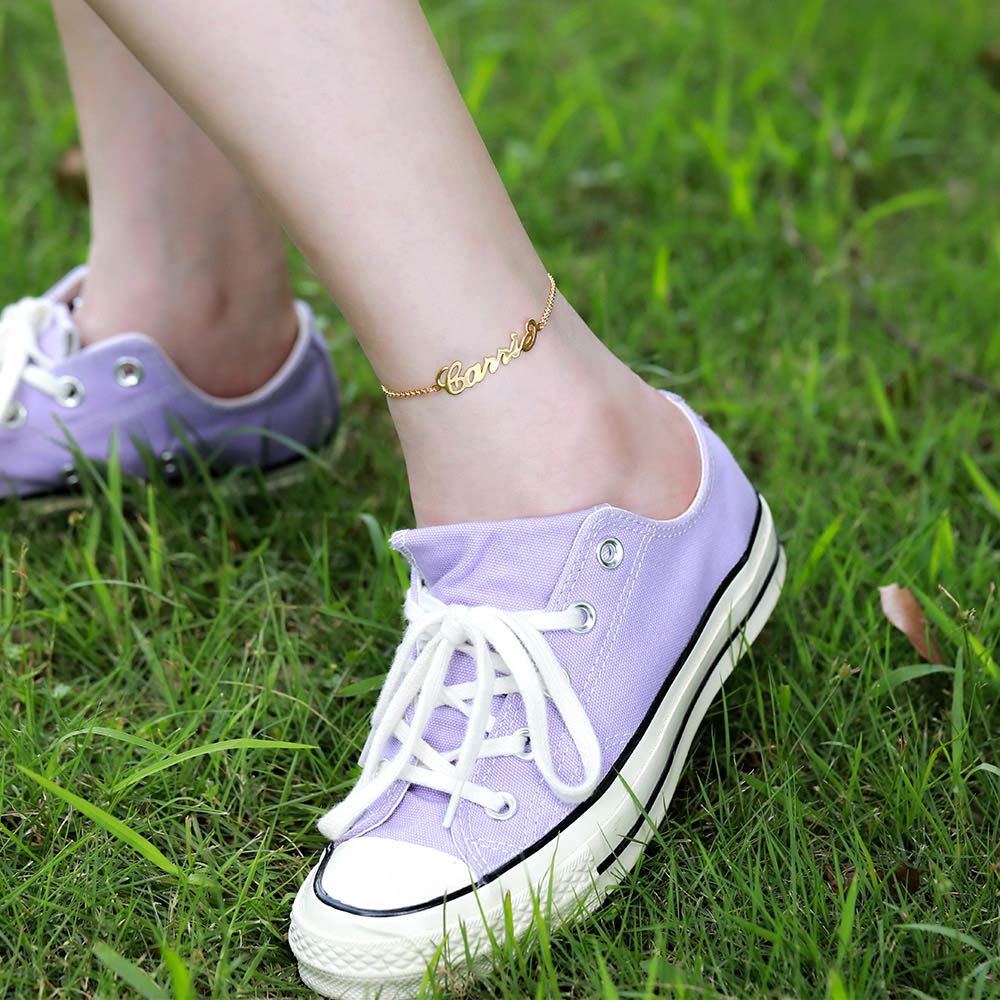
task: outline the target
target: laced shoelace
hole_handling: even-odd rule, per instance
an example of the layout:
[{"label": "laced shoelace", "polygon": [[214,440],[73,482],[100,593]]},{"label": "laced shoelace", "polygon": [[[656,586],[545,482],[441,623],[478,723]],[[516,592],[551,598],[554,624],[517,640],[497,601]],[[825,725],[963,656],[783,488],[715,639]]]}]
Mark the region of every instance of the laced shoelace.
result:
[{"label": "laced shoelace", "polygon": [[[470,782],[469,777],[479,759],[504,756],[530,756],[553,793],[568,804],[584,801],[600,780],[601,750],[595,731],[565,672],[544,636],[546,632],[578,629],[581,624],[581,609],[575,605],[563,611],[509,612],[490,607],[471,607],[441,602],[418,580],[407,596],[404,609],[408,625],[375,708],[369,736],[361,756],[362,773],[351,793],[320,820],[319,829],[331,840],[339,839],[394,783],[400,780],[445,793],[450,797],[443,823],[449,828],[462,799],[479,804],[497,819],[509,814],[515,806],[509,794]],[[556,773],[549,736],[548,711],[549,701],[561,717],[582,763],[583,776],[578,784],[568,784]],[[448,705],[468,718],[462,745],[450,752],[438,752],[423,737],[435,709]],[[494,695],[520,694],[527,719],[525,728],[505,737],[487,738]],[[445,679],[455,653],[466,653],[475,665],[475,680],[446,686]],[[390,759],[382,757],[393,738],[400,744]]]},{"label": "laced shoelace", "polygon": [[15,393],[22,382],[58,400],[62,400],[72,388],[68,382],[52,374],[50,370],[56,362],[41,350],[39,337],[59,314],[53,301],[39,298],[26,298],[4,308],[0,316],[0,422],[8,421],[13,410]]}]

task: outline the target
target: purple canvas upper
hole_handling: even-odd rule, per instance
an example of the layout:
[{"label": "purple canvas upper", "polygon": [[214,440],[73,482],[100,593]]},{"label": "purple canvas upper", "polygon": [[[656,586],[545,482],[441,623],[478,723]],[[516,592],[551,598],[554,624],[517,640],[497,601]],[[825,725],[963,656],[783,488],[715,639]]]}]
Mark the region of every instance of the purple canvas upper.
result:
[{"label": "purple canvas upper", "polygon": [[[67,407],[30,384],[19,384],[13,399],[23,417],[20,427],[0,426],[0,496],[45,494],[63,489],[72,471],[73,455],[68,439],[90,460],[107,461],[113,433],[117,429],[117,452],[124,473],[140,477],[148,471],[148,455],[172,468],[186,453],[185,438],[218,467],[244,465],[277,466],[299,455],[302,448],[315,449],[332,433],[338,414],[337,383],[327,349],[306,304],[297,303],[301,331],[284,366],[257,392],[234,399],[219,399],[202,392],[181,373],[148,336],[129,332],[80,349],[68,305],[83,279],[84,269],[77,269],[45,295],[55,305],[45,328],[36,339],[54,377],[72,376],[84,390],[76,406]],[[124,360],[139,380],[116,377]]]},{"label": "purple canvas upper", "polygon": [[[649,520],[610,506],[552,517],[434,527],[397,532],[392,541],[442,602],[488,606],[508,610],[560,610],[584,601],[596,610],[596,625],[586,634],[558,630],[545,636],[568,674],[602,745],[602,775],[611,767],[633,734],[696,628],[712,596],[746,550],[758,508],[756,493],[720,439],[676,397],[672,397],[688,415],[700,441],[703,469],[702,486],[687,513],[669,521]],[[462,858],[479,878],[494,870],[544,835],[573,808],[555,796],[532,762],[512,755],[480,759],[469,781],[515,794],[519,804],[516,814],[500,823],[474,802],[462,801],[450,830],[442,826],[448,797],[432,789],[398,782],[353,827],[347,837],[371,835],[423,844]],[[561,718],[549,705],[549,727],[557,770],[564,781],[579,781],[583,770]],[[436,709],[424,737],[438,750],[452,750],[462,741],[466,719],[457,710],[444,705]],[[491,738],[513,733],[526,725],[519,694],[494,697]],[[621,564],[609,570],[595,557],[602,540],[615,537],[624,549]],[[448,684],[473,679],[472,659],[457,652],[449,669]]]}]

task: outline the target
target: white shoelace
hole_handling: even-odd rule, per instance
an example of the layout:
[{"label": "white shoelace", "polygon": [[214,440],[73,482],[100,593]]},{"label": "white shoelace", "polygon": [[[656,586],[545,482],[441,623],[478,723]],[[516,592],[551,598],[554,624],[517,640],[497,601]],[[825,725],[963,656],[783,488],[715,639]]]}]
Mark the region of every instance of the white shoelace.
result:
[{"label": "white shoelace", "polygon": [[48,299],[26,298],[4,308],[0,316],[0,422],[9,418],[18,386],[23,382],[55,399],[64,399],[68,383],[49,372],[56,362],[42,351],[39,342],[40,335],[59,314],[55,303]]},{"label": "white shoelace", "polygon": [[[407,596],[404,611],[409,623],[374,711],[371,731],[361,757],[362,773],[351,793],[320,820],[320,832],[336,841],[398,780],[440,791],[451,796],[443,824],[449,828],[462,799],[479,804],[496,817],[508,816],[515,806],[509,795],[468,781],[478,759],[529,755],[554,794],[569,804],[582,801],[594,790],[601,776],[601,748],[582,703],[542,633],[579,628],[582,614],[578,606],[557,612],[508,612],[490,607],[468,607],[439,601],[418,580]],[[555,771],[549,736],[547,701],[559,712],[582,763],[584,778],[577,784],[566,784]],[[466,735],[457,750],[441,753],[422,738],[434,710],[445,704],[467,716]],[[521,695],[526,716],[526,728],[504,737],[487,738],[493,696],[514,693]],[[465,653],[475,662],[475,680],[446,686],[445,679],[455,653]],[[383,754],[393,737],[401,744],[392,759],[383,760]]]}]

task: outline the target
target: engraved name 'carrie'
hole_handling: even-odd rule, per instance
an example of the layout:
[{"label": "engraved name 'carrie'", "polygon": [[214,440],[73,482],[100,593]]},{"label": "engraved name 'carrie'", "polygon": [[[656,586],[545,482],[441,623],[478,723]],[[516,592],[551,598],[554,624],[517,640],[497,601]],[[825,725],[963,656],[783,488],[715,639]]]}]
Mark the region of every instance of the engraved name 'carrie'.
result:
[{"label": "engraved name 'carrie'", "polygon": [[463,371],[463,363],[457,360],[444,367],[438,372],[435,385],[454,396],[483,381],[487,375],[495,373],[501,365],[507,365],[513,359],[531,350],[536,343],[539,326],[535,320],[528,320],[523,334],[510,333],[510,346],[501,348],[492,356],[486,356],[481,363],[472,364]]}]

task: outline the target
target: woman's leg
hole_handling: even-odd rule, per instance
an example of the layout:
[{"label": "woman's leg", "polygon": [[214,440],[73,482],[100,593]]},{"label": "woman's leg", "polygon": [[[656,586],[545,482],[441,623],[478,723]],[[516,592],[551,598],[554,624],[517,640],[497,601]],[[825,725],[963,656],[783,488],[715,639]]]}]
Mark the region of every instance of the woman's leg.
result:
[{"label": "woman's leg", "polygon": [[294,340],[296,325],[281,233],[251,188],[210,141],[82,0],[53,0],[78,111],[78,121],[87,160],[92,216],[92,238],[83,304],[76,315],[85,344],[128,330],[151,335],[193,381],[212,394],[234,397],[257,388],[281,365]]},{"label": "woman's leg", "polygon": [[[288,0],[247,4],[234,0],[173,0],[168,4],[138,4],[125,0],[89,0],[91,6],[266,195],[351,322],[380,379],[389,387],[425,386],[454,358],[470,364],[509,342],[509,334],[542,310],[547,291],[545,268],[535,252],[459,94],[416,0],[343,0],[335,4]],[[689,504],[700,472],[695,444],[685,418],[612,356],[561,297],[534,350],[458,398],[442,393],[390,403],[403,446],[418,523],[431,523],[550,514],[608,501],[648,516],[671,517]],[[205,249],[212,241],[184,226],[202,224],[200,211],[177,222],[175,238]],[[213,254],[185,256],[189,280],[215,263]],[[204,196],[201,168],[183,183]],[[245,193],[228,190],[237,214],[246,207]]]}]

